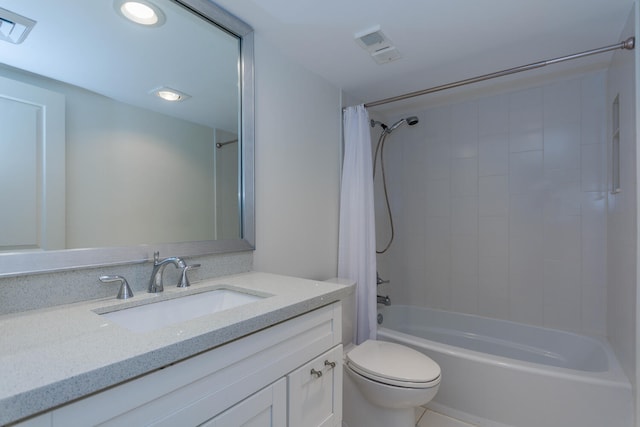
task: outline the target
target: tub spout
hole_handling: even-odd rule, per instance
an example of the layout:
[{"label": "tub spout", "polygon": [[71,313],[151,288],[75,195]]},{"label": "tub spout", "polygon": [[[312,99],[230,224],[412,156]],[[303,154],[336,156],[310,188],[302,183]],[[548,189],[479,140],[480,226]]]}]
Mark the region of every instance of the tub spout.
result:
[{"label": "tub spout", "polygon": [[377,302],[378,304],[382,304],[386,306],[390,306],[391,305],[391,301],[389,297],[390,296],[385,296],[377,295]]}]

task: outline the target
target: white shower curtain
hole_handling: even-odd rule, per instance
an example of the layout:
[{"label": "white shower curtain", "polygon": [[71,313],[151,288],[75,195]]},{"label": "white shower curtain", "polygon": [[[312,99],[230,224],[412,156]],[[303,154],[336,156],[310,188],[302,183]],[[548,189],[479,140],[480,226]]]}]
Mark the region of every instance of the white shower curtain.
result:
[{"label": "white shower curtain", "polygon": [[375,227],[372,168],[372,157],[369,115],[364,105],[348,107],[344,113],[344,131],[345,149],[341,187],[338,276],[356,281],[356,323],[354,340],[356,344],[376,337],[376,268],[375,245]]}]

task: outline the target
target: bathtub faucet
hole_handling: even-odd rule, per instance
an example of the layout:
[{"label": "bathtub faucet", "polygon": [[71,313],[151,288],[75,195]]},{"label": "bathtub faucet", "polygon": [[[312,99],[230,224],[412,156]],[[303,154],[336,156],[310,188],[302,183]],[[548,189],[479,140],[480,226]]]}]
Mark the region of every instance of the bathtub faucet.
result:
[{"label": "bathtub faucet", "polygon": [[389,283],[391,282],[388,280],[383,280],[380,276],[378,272],[376,272],[376,276],[377,276],[376,280],[376,284],[379,285]]},{"label": "bathtub faucet", "polygon": [[391,305],[391,301],[389,297],[390,296],[385,296],[377,295],[377,302],[378,304],[382,304],[386,306],[390,306]]}]

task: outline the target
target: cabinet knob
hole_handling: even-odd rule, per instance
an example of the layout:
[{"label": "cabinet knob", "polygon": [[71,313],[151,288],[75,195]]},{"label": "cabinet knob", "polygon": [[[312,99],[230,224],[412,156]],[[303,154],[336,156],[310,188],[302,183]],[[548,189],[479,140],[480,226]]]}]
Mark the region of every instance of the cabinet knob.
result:
[{"label": "cabinet knob", "polygon": [[310,372],[311,374],[312,375],[316,377],[316,378],[320,378],[322,376],[322,372],[314,369],[312,368]]},{"label": "cabinet knob", "polygon": [[329,366],[331,370],[332,369],[335,368],[336,364],[336,362],[331,362],[327,360],[325,360],[324,363],[325,366]]}]

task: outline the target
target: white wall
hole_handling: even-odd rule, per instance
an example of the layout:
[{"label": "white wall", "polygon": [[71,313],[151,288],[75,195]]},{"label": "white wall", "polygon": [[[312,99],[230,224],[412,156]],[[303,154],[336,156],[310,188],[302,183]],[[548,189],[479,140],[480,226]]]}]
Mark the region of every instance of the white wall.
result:
[{"label": "white wall", "polygon": [[256,248],[254,259],[254,270],[318,279],[326,279],[337,275],[337,253],[340,151],[341,131],[340,90],[289,59],[278,50],[264,41],[256,34],[255,46],[256,96],[256,177]]},{"label": "white wall", "polygon": [[[615,97],[619,94],[620,106],[620,181],[621,193],[608,196],[607,227],[607,279],[608,283],[607,302],[607,330],[609,339],[620,362],[630,380],[634,381],[636,366],[636,298],[637,238],[636,234],[637,226],[636,127],[636,73],[635,64],[637,47],[633,54],[626,52],[617,52],[609,69],[607,81],[608,134],[611,134],[611,106]],[[621,36],[621,40],[635,34],[635,15],[633,11]],[[611,156],[611,146],[608,154]]]},{"label": "white wall", "polygon": [[[421,121],[416,127],[401,127],[386,140],[385,158],[396,227],[396,240],[389,254],[377,256],[382,277],[393,282],[381,291],[389,293],[394,303],[406,303],[475,314],[561,329],[604,335],[606,331],[605,160],[605,73],[601,71],[552,83],[415,112]],[[381,195],[377,192],[378,248],[382,247],[389,234]]]},{"label": "white wall", "polygon": [[135,244],[205,240],[214,238],[215,204],[213,188],[215,180],[214,129],[134,107],[83,91],[74,91],[73,96],[67,96],[67,248],[76,248],[131,245]]}]

